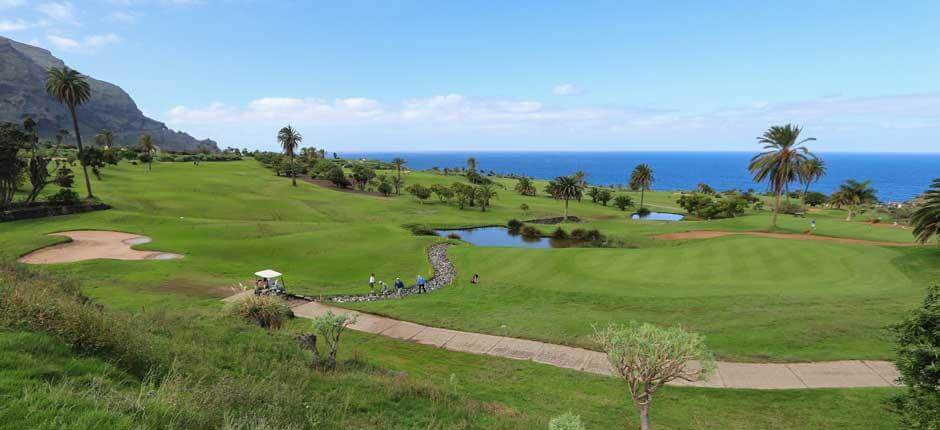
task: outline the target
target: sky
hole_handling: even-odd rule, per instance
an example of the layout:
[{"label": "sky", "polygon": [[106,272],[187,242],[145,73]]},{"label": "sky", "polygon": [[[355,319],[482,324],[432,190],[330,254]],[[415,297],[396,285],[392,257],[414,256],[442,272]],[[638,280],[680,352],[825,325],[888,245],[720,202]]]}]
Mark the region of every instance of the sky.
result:
[{"label": "sky", "polygon": [[773,124],[797,123],[818,152],[940,152],[940,1],[824,1],[800,2],[739,1],[595,2],[368,1],[188,0],[91,0],[73,1],[0,0],[0,35],[46,48],[81,72],[117,84],[130,93],[145,114],[198,137],[216,139],[221,145],[276,150],[276,130],[290,123],[304,135],[304,145],[335,151],[598,151],[757,151],[756,137]]}]

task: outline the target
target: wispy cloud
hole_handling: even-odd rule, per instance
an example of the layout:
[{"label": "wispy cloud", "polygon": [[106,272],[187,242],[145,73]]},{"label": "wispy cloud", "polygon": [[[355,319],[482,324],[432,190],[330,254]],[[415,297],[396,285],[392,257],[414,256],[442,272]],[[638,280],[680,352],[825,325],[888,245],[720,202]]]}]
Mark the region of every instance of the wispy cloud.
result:
[{"label": "wispy cloud", "polygon": [[67,52],[79,52],[92,53],[103,47],[120,42],[121,38],[113,33],[104,33],[106,34],[89,35],[79,39],[75,39],[63,36],[52,34],[47,35],[47,39],[52,46],[56,49]]},{"label": "wispy cloud", "polygon": [[39,4],[35,9],[50,19],[61,23],[75,25],[79,24],[75,9],[71,2],[50,2]]},{"label": "wispy cloud", "polygon": [[8,19],[4,19],[0,20],[0,32],[11,32],[20,31],[32,28],[36,26],[36,24],[18,18],[12,20]]},{"label": "wispy cloud", "polygon": [[583,93],[583,89],[574,84],[568,83],[563,83],[565,84],[560,84],[553,87],[553,94],[563,96],[578,95]]},{"label": "wispy cloud", "polygon": [[508,139],[521,144],[517,148],[495,147],[490,149],[518,149],[538,143],[539,148],[549,149],[575,142],[586,148],[634,148],[628,142],[640,142],[645,148],[663,141],[673,149],[689,149],[711,144],[726,150],[752,148],[754,137],[771,125],[793,122],[804,125],[807,132],[819,138],[823,149],[842,149],[832,142],[863,137],[891,135],[900,142],[921,135],[940,132],[940,93],[934,93],[858,98],[836,97],[777,104],[761,102],[703,113],[641,108],[579,107],[554,107],[535,101],[478,99],[453,93],[423,98],[412,98],[392,103],[361,97],[333,99],[268,97],[254,100],[243,106],[215,103],[202,107],[177,106],[166,112],[165,119],[171,126],[221,138],[226,144],[255,145],[255,139],[286,123],[315,130],[316,135],[357,136],[359,147],[379,144],[389,139],[399,139],[409,145],[442,141],[504,142]]},{"label": "wispy cloud", "polygon": [[137,16],[131,12],[121,11],[114,11],[105,16],[105,21],[115,23],[132,23],[137,20]]},{"label": "wispy cloud", "polygon": [[0,0],[0,9],[14,8],[17,7],[25,5],[25,0]]}]

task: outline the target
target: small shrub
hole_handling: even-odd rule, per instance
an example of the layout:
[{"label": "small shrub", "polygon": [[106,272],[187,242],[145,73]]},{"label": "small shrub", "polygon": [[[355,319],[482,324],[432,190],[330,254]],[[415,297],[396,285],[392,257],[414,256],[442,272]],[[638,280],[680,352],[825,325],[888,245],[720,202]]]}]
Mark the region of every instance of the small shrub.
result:
[{"label": "small shrub", "polygon": [[651,211],[647,208],[646,207],[642,207],[637,210],[637,214],[640,216],[644,216],[648,215]]},{"label": "small shrub", "polygon": [[507,226],[508,230],[513,231],[519,231],[524,225],[522,222],[516,219],[511,219],[507,222]]},{"label": "small shrub", "polygon": [[541,232],[536,228],[531,226],[524,226],[521,230],[521,234],[523,237],[527,237],[532,238],[539,237],[541,236]]},{"label": "small shrub", "polygon": [[[356,318],[345,314],[334,314],[330,309],[323,315],[312,319],[312,324],[316,333],[311,333],[297,337],[299,341],[312,352],[313,356],[311,367],[316,370],[334,370],[336,363],[336,356],[338,351],[340,338],[342,333],[347,326],[356,322]],[[326,350],[326,359],[324,360],[317,346],[318,335],[323,341],[323,345]]]},{"label": "small shrub", "polygon": [[794,214],[803,212],[803,208],[801,205],[794,203],[784,203],[786,202],[780,204],[779,213],[788,214]]},{"label": "small shrub", "polygon": [[73,205],[79,203],[80,199],[77,193],[72,190],[68,188],[61,188],[55,195],[49,196],[47,200],[49,204],[57,206],[64,206]]},{"label": "small shrub", "polygon": [[235,317],[240,318],[258,325],[263,328],[270,329],[277,329],[281,328],[286,320],[294,315],[288,306],[279,298],[271,296],[265,296],[247,295],[243,298],[230,304],[226,309],[227,313]]},{"label": "small shrub", "polygon": [[554,418],[549,423],[549,430],[584,430],[585,428],[579,416],[569,412]]},{"label": "small shrub", "polygon": [[552,238],[557,239],[568,239],[569,237],[568,233],[560,227],[557,227],[552,234]]},{"label": "small shrub", "polygon": [[402,226],[413,233],[412,234],[420,236],[438,236],[437,232],[433,229],[425,225],[421,224],[407,224]]},{"label": "small shrub", "polygon": [[459,235],[455,233],[451,233],[447,235],[447,238],[452,239],[459,240],[461,239],[460,235]]}]

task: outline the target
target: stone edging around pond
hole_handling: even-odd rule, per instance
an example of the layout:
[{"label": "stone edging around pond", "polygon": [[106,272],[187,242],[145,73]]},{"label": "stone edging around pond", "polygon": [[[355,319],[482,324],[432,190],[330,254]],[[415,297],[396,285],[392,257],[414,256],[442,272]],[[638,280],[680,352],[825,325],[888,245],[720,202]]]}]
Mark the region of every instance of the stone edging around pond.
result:
[{"label": "stone edging around pond", "polygon": [[[456,276],[456,271],[453,265],[447,257],[446,253],[448,245],[447,243],[438,243],[428,247],[428,258],[434,272],[434,276],[426,281],[426,290],[430,292],[451,284]],[[390,299],[397,299],[418,293],[418,287],[414,285],[404,288],[401,295],[396,293],[394,285],[389,284],[390,291],[386,295],[379,292],[374,294],[356,295],[341,295],[325,297],[312,297],[288,294],[289,297],[310,301],[324,302],[329,301],[338,303],[353,302],[366,302]]]},{"label": "stone edging around pond", "polygon": [[106,210],[112,207],[103,203],[82,204],[63,206],[41,205],[29,206],[0,212],[0,222],[4,222],[48,217],[74,214],[102,210]]}]

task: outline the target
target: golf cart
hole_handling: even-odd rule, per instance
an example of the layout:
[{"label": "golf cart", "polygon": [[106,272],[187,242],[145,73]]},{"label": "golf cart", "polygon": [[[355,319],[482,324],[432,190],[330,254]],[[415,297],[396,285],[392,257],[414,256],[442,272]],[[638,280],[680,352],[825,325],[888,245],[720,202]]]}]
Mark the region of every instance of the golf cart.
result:
[{"label": "golf cart", "polygon": [[259,280],[256,282],[255,295],[280,295],[285,293],[285,287],[282,278],[282,274],[276,271],[270,269],[266,269],[255,273]]}]

